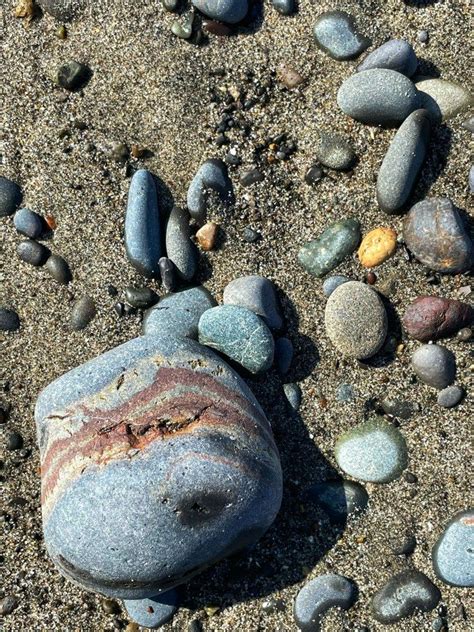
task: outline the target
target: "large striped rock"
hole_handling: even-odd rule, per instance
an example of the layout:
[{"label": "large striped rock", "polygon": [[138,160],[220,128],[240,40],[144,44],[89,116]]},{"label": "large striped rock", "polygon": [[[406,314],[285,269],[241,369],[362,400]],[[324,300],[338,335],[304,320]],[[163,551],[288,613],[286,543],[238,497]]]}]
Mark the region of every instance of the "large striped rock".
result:
[{"label": "large striped rock", "polygon": [[240,377],[211,351],[188,339],[146,336],[132,340],[67,373],[45,388],[39,397],[35,413],[42,465],[42,504],[45,541],[50,554],[61,573],[88,589],[122,599],[142,599],[172,588],[222,558],[254,543],[272,523],[281,504],[282,478],[279,457],[268,421],[257,401]]}]

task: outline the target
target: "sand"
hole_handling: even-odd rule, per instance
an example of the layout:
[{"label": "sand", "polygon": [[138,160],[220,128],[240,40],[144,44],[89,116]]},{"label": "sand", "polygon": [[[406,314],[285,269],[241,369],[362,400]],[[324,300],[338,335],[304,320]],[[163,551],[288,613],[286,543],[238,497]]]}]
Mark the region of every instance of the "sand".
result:
[{"label": "sand", "polygon": [[[357,216],[365,232],[380,225],[401,229],[401,218],[384,216],[375,203],[375,176],[393,133],[353,122],[338,110],[334,96],[357,62],[337,63],[315,48],[311,30],[317,14],[331,7],[352,11],[362,31],[379,44],[390,36],[408,38],[423,61],[423,70],[469,85],[468,50],[471,26],[468,0],[437,2],[301,2],[297,16],[283,18],[265,1],[263,21],[231,38],[212,37],[207,45],[197,48],[171,35],[172,17],[155,1],[93,1],[94,8],[69,26],[66,41],[55,36],[58,25],[49,15],[33,21],[30,26],[12,16],[13,1],[3,0],[0,7],[2,58],[0,69],[1,174],[21,182],[29,208],[55,217],[58,227],[48,245],[69,261],[75,278],[67,288],[56,285],[43,269],[35,269],[20,261],[15,252],[19,237],[10,218],[1,220],[0,303],[15,307],[23,321],[20,332],[0,337],[0,397],[12,406],[6,429],[21,431],[31,455],[23,460],[14,452],[4,453],[2,509],[6,512],[2,595],[17,595],[20,604],[4,621],[4,631],[112,631],[117,618],[126,623],[126,614],[106,615],[100,596],[88,594],[61,577],[47,557],[41,535],[39,460],[33,419],[34,401],[42,388],[65,371],[140,333],[139,319],[118,319],[106,287],[143,283],[127,262],[123,242],[124,211],[129,180],[122,165],[113,162],[104,150],[112,142],[134,143],[153,151],[153,157],[133,163],[148,168],[161,178],[163,204],[184,203],[187,186],[201,162],[208,157],[224,157],[227,150],[214,144],[221,106],[211,103],[211,92],[248,84],[240,78],[250,69],[259,83],[272,80],[269,103],[242,115],[252,125],[249,138],[238,132],[228,134],[244,163],[231,171],[237,198],[235,209],[219,219],[225,236],[219,249],[203,256],[200,277],[219,300],[226,284],[236,276],[257,273],[270,277],[278,285],[289,333],[298,353],[289,379],[301,381],[304,402],[298,415],[288,412],[277,373],[248,381],[270,417],[281,453],[285,479],[284,503],[278,520],[251,555],[223,563],[193,580],[184,591],[182,610],[164,630],[185,630],[193,617],[201,620],[206,631],[270,632],[295,630],[291,603],[306,579],[331,570],[352,578],[360,588],[359,600],[348,613],[333,612],[325,621],[324,630],[384,629],[370,617],[370,595],[395,572],[412,566],[426,573],[441,588],[451,630],[462,632],[472,626],[473,606],[466,590],[449,587],[435,579],[430,560],[431,548],[451,515],[472,503],[470,476],[473,466],[469,440],[472,394],[455,410],[440,410],[434,390],[411,382],[410,355],[418,344],[408,340],[402,350],[384,365],[365,369],[338,356],[324,333],[322,283],[303,272],[296,261],[297,248],[337,218]],[[388,485],[367,485],[371,503],[366,514],[341,529],[332,528],[323,512],[302,502],[300,492],[306,483],[337,475],[333,447],[338,434],[366,418],[384,393],[405,396],[420,404],[422,411],[400,425],[410,450],[409,470],[419,478],[415,485],[400,479]],[[438,128],[414,200],[427,195],[447,195],[460,207],[469,211],[468,177],[470,133],[462,127],[463,115]],[[402,248],[377,270],[377,288],[392,277],[398,286],[390,298],[398,316],[417,295],[431,293],[456,299],[469,278],[443,277],[439,285],[429,285],[424,267],[407,259]],[[360,161],[351,174],[331,173],[313,188],[304,183],[318,129],[338,131],[353,143]],[[265,166],[265,181],[243,190],[237,177],[253,165],[252,150],[267,138],[287,131],[299,149],[288,161]],[[70,58],[89,63],[94,76],[82,93],[69,95],[50,80],[59,65]],[[98,304],[98,316],[86,330],[72,333],[67,326],[73,299],[89,293]],[[290,92],[273,81],[274,70],[282,62],[292,63],[308,81],[305,87]],[[458,382],[472,388],[472,345],[446,342],[458,359]],[[406,529],[415,534],[418,544],[410,559],[393,556],[388,542]],[[418,615],[390,628],[399,631],[430,630],[437,613]],[[351,382],[357,394],[348,405],[336,400],[336,387]],[[242,241],[242,229],[249,225],[261,231],[263,239],[253,246]],[[364,273],[356,260],[349,259],[337,270],[362,280]],[[261,604],[271,595],[283,599],[283,610],[266,615]],[[419,29],[429,29],[429,45],[416,43]],[[469,620],[459,617],[459,604],[463,603]],[[211,76],[217,67],[225,69],[225,77]],[[209,618],[205,610],[209,605],[220,609]]]}]

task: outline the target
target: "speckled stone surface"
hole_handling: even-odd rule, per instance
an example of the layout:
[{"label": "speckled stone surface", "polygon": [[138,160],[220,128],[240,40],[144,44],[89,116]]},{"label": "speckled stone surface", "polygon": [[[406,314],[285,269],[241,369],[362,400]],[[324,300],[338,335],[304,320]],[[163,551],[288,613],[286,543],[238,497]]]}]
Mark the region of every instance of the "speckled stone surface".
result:
[{"label": "speckled stone surface", "polygon": [[38,0],[38,5],[45,11],[60,21],[70,21],[79,15],[87,6],[89,0]]},{"label": "speckled stone surface", "polygon": [[354,604],[357,598],[357,589],[354,583],[345,577],[337,574],[321,575],[310,581],[299,591],[294,604],[294,613],[295,621],[299,629],[305,632],[318,632],[322,629],[321,625],[322,619],[329,609],[337,607],[347,610]]},{"label": "speckled stone surface", "polygon": [[222,305],[207,310],[200,318],[198,327],[200,343],[219,351],[245,368],[252,373],[259,373],[269,369],[273,363],[274,351],[274,341],[271,333],[264,321],[252,311],[243,307],[232,305]]},{"label": "speckled stone surface", "polygon": [[158,268],[158,262],[161,256],[161,236],[160,217],[156,186],[152,174],[144,169],[140,169],[133,175],[130,184],[125,222],[125,245],[128,259],[139,273],[147,277],[157,276]]},{"label": "speckled stone surface", "polygon": [[453,385],[445,388],[440,391],[437,396],[437,401],[438,405],[444,408],[452,408],[456,406],[460,403],[463,398],[465,393],[463,388],[457,385]]},{"label": "speckled stone surface", "polygon": [[409,197],[425,159],[431,133],[431,120],[427,110],[420,109],[413,112],[405,120],[396,133],[388,149],[378,173],[377,182],[377,200],[381,209],[387,213],[392,214],[402,209]]},{"label": "speckled stone surface", "polygon": [[315,145],[314,149],[315,155],[321,164],[329,168],[336,170],[348,170],[353,166],[356,160],[356,155],[350,143],[338,134],[321,132]]},{"label": "speckled stone surface", "polygon": [[168,258],[172,261],[175,266],[179,276],[186,281],[191,281],[196,272],[198,261],[198,252],[196,246],[191,240],[190,219],[188,211],[175,206],[172,210],[167,223],[166,232],[166,253]]},{"label": "speckled stone surface", "polygon": [[280,329],[283,323],[279,308],[274,284],[267,278],[257,275],[251,275],[249,276],[236,278],[225,287],[223,295],[223,304],[236,305],[247,308],[263,318],[267,325],[272,329]]},{"label": "speckled stone surface", "polygon": [[387,69],[371,69],[351,75],[343,82],[337,94],[337,103],[344,113],[353,118],[364,123],[385,125],[389,126],[401,123],[412,112],[420,106],[420,102],[417,91],[412,81],[404,75],[393,70]]},{"label": "speckled stone surface", "polygon": [[448,337],[464,327],[470,326],[474,321],[474,310],[472,306],[464,302],[437,296],[424,296],[416,298],[408,307],[402,319],[404,329],[410,337],[423,342]]},{"label": "speckled stone surface", "polygon": [[207,217],[208,207],[214,211],[214,206],[223,205],[227,207],[233,203],[234,199],[233,188],[232,183],[228,175],[227,167],[223,161],[218,159],[208,159],[201,166],[192,180],[187,193],[187,204],[190,215],[200,223],[205,223]]},{"label": "speckled stone surface", "polygon": [[371,43],[370,39],[360,34],[357,29],[354,19],[350,14],[342,11],[328,11],[319,16],[315,24],[313,33],[317,46],[333,58],[337,60],[346,60],[355,58],[363,52]]},{"label": "speckled stone surface", "polygon": [[474,104],[474,95],[465,87],[453,82],[438,78],[429,78],[417,82],[416,87],[419,92],[421,101],[421,107],[426,108],[437,122],[447,120],[468,109]]},{"label": "speckled stone surface", "polygon": [[388,483],[398,478],[407,465],[408,459],[408,452],[404,437],[397,428],[380,417],[376,417],[355,427],[342,435],[338,438],[335,447],[336,461],[343,471],[353,477],[366,482],[381,483]]},{"label": "speckled stone surface", "polygon": [[432,556],[434,569],[438,577],[444,582],[451,585],[465,587],[474,587],[474,509],[470,508],[455,515],[450,521],[434,546]]},{"label": "speckled stone surface", "polygon": [[306,490],[305,497],[321,506],[328,515],[331,521],[338,523],[345,523],[350,515],[362,513],[366,509],[369,501],[369,497],[367,492],[361,484],[350,480],[342,480],[328,481],[312,485]]},{"label": "speckled stone surface", "polygon": [[301,265],[311,274],[318,277],[322,277],[332,270],[357,248],[361,239],[360,225],[359,221],[353,218],[333,222],[318,238],[304,244],[301,248],[298,254],[298,259]]},{"label": "speckled stone surface", "polygon": [[245,16],[248,10],[248,4],[247,0],[192,0],[193,5],[203,13],[208,16],[214,19],[233,24],[241,21]]},{"label": "speckled stone surface", "polygon": [[410,569],[402,572],[390,578],[386,583],[374,596],[372,600],[372,611],[376,620],[385,624],[391,624],[410,617],[417,611],[428,612],[434,609],[442,596],[439,590],[426,575],[414,569]]},{"label": "speckled stone surface", "polygon": [[42,506],[45,543],[51,557],[61,572],[86,588],[123,599],[146,599],[173,588],[218,560],[255,542],[271,524],[281,504],[282,480],[279,458],[268,422],[254,396],[237,374],[211,351],[188,339],[146,337],[135,339],[67,373],[48,386],[38,397],[35,415],[42,467]]},{"label": "speckled stone surface", "polygon": [[283,390],[286,398],[291,407],[296,411],[298,411],[300,407],[302,398],[302,393],[301,388],[298,384],[294,383],[287,383],[283,385]]},{"label": "speckled stone surface", "polygon": [[152,598],[137,600],[125,600],[123,603],[129,617],[134,620],[137,624],[150,629],[157,629],[166,623],[171,620],[178,608],[179,598],[178,592],[172,588],[172,590]]},{"label": "speckled stone surface", "polygon": [[425,344],[420,347],[413,353],[411,362],[413,370],[421,381],[428,385],[438,389],[443,389],[449,385],[454,381],[456,373],[456,363],[454,354],[448,348],[435,344]]},{"label": "speckled stone surface", "polygon": [[22,191],[18,184],[7,178],[0,176],[0,217],[3,217],[11,215],[16,211],[22,200]]},{"label": "speckled stone surface", "polygon": [[166,295],[154,306],[146,312],[143,322],[142,330],[144,335],[160,336],[165,334],[178,337],[188,337],[197,340],[199,319],[205,311],[217,305],[215,300],[207,289],[202,286],[195,287]]},{"label": "speckled stone surface", "polygon": [[416,55],[412,47],[406,40],[400,39],[392,39],[383,44],[368,54],[367,56],[357,68],[357,72],[363,71],[376,68],[383,68],[393,70],[410,78],[415,72],[417,68],[418,62]]},{"label": "speckled stone surface", "polygon": [[339,286],[333,291],[328,299],[325,311],[325,326],[327,335],[336,348],[344,355],[360,359],[368,358],[376,354],[383,344],[387,333],[387,316],[385,308],[378,294],[367,285],[357,281],[350,281]]},{"label": "speckled stone surface", "polygon": [[26,236],[32,239],[39,238],[43,231],[43,222],[41,216],[27,208],[21,208],[14,214],[14,225],[17,231]]}]

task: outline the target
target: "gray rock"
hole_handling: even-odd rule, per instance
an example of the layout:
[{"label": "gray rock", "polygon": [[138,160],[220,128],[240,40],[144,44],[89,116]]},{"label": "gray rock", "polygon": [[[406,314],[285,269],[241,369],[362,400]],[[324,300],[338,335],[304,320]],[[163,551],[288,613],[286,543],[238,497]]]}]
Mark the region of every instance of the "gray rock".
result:
[{"label": "gray rock", "polygon": [[447,387],[439,392],[437,397],[437,401],[438,405],[444,408],[451,408],[456,406],[460,403],[464,396],[464,390],[461,386],[453,385]]},{"label": "gray rock", "polygon": [[148,599],[130,600],[124,600],[124,606],[130,618],[141,626],[151,629],[156,629],[170,621],[178,609],[179,600],[177,591],[173,589],[169,591]]},{"label": "gray rock", "polygon": [[441,597],[441,593],[428,577],[419,571],[410,569],[402,572],[390,578],[386,583],[374,596],[372,600],[372,612],[376,620],[385,624],[395,623],[412,616],[416,611],[429,612],[437,606]]},{"label": "gray rock", "polygon": [[66,285],[72,280],[72,275],[68,264],[62,257],[58,255],[52,254],[48,259],[46,263],[45,268],[54,280],[61,284]]},{"label": "gray rock", "polygon": [[423,164],[426,155],[431,133],[431,120],[428,111],[421,109],[413,112],[405,120],[396,133],[385,156],[379,171],[377,181],[377,200],[381,209],[387,213],[392,214],[402,209],[410,194]]},{"label": "gray rock", "polygon": [[87,5],[87,0],[37,0],[40,7],[58,20],[65,22],[71,21],[83,11]]},{"label": "gray rock", "polygon": [[357,281],[350,281],[339,286],[328,299],[325,311],[325,322],[326,332],[331,341],[340,352],[347,356],[360,359],[366,359],[376,354],[383,345],[387,332],[387,315],[383,304],[377,293],[367,285]]},{"label": "gray rock", "polygon": [[14,214],[21,203],[23,197],[21,189],[15,182],[4,177],[0,176],[0,217],[4,217]]},{"label": "gray rock", "polygon": [[317,46],[334,59],[339,60],[345,60],[352,59],[360,55],[371,43],[370,39],[360,34],[357,29],[353,17],[347,13],[342,11],[328,11],[320,15],[317,20],[314,27],[314,36]]},{"label": "gray rock", "polygon": [[96,314],[96,307],[92,298],[88,296],[84,296],[75,303],[72,309],[70,321],[71,329],[78,331],[84,329],[92,321]]},{"label": "gray rock", "polygon": [[420,347],[413,353],[411,362],[413,370],[421,381],[428,385],[438,389],[443,389],[450,385],[454,381],[456,373],[456,363],[454,354],[446,348],[435,344],[425,344]]},{"label": "gray rock", "polygon": [[81,90],[89,80],[92,75],[91,69],[86,64],[73,60],[66,63],[59,68],[57,76],[57,83],[63,88],[69,91],[75,92]]},{"label": "gray rock", "polygon": [[417,409],[416,405],[410,401],[390,396],[385,396],[381,402],[382,410],[388,415],[405,420],[409,419],[413,416]]},{"label": "gray rock", "polygon": [[356,69],[357,72],[378,68],[383,68],[393,70],[410,78],[415,72],[417,68],[418,62],[416,55],[411,45],[406,41],[402,39],[393,39],[388,41],[370,53]]},{"label": "gray rock", "polygon": [[335,574],[321,575],[310,581],[299,591],[294,604],[294,616],[296,624],[301,631],[308,632],[319,632],[321,629],[321,623],[322,619],[329,609],[337,607],[347,610],[354,604],[357,598],[357,588],[353,582],[343,576]]},{"label": "gray rock", "polygon": [[158,264],[160,277],[164,288],[167,292],[171,292],[175,290],[177,283],[177,272],[175,267],[173,263],[169,258],[165,257],[160,257]]},{"label": "gray rock", "polygon": [[286,375],[290,369],[294,354],[294,348],[292,342],[287,337],[282,337],[275,340],[275,362],[279,372],[282,375]]},{"label": "gray rock", "polygon": [[299,385],[295,383],[287,383],[283,385],[283,390],[286,398],[292,408],[296,411],[298,411],[301,404],[302,397],[302,393],[301,389]]},{"label": "gray rock", "polygon": [[272,0],[272,5],[280,14],[285,15],[292,15],[295,11],[295,0]]},{"label": "gray rock", "polygon": [[322,288],[323,292],[326,297],[329,297],[335,289],[344,283],[345,283],[351,280],[348,277],[343,275],[335,275],[325,279],[323,283]]},{"label": "gray rock", "polygon": [[356,156],[352,147],[344,138],[337,134],[331,133],[327,133],[321,132],[318,136],[314,149],[316,157],[323,165],[329,168],[337,170],[348,170],[353,166],[356,160]]},{"label": "gray rock", "polygon": [[416,86],[420,96],[420,106],[428,110],[436,122],[445,121],[470,108],[474,103],[474,97],[465,87],[450,81],[437,78],[430,78],[417,81]]},{"label": "gray rock", "polygon": [[379,416],[360,424],[338,437],[335,447],[335,456],[338,464],[344,472],[353,477],[366,482],[381,483],[388,483],[398,478],[407,465],[408,457],[406,442],[399,430]]},{"label": "gray rock", "polygon": [[298,254],[298,259],[302,266],[311,274],[318,277],[322,277],[336,267],[350,254],[357,248],[361,239],[360,224],[356,219],[350,218],[349,219],[338,221],[330,225],[318,238],[303,245]]},{"label": "gray rock", "polygon": [[247,187],[253,184],[261,182],[264,180],[264,174],[258,168],[254,168],[250,170],[243,173],[240,178],[240,182],[243,187]]},{"label": "gray rock", "polygon": [[474,246],[458,210],[448,198],[427,198],[412,207],[404,220],[403,229],[403,235],[406,245],[419,261],[431,269],[446,274],[456,274],[469,270],[474,260]]},{"label": "gray rock", "polygon": [[240,277],[232,281],[225,287],[223,295],[223,302],[227,305],[236,305],[247,308],[263,318],[267,325],[272,329],[281,329],[283,323],[279,308],[274,284],[267,278],[257,275]]},{"label": "gray rock", "polygon": [[234,202],[233,186],[228,175],[227,167],[223,161],[216,159],[209,159],[203,163],[192,180],[187,193],[187,204],[190,215],[199,222],[202,223],[206,222],[208,208],[220,205],[228,206]]},{"label": "gray rock", "polygon": [[191,281],[196,272],[198,261],[198,252],[196,246],[191,240],[191,232],[189,222],[189,214],[187,211],[175,206],[172,210],[167,224],[166,233],[166,249],[168,258],[173,262],[179,276],[186,281]]},{"label": "gray rock", "polygon": [[160,214],[155,183],[152,175],[148,170],[140,169],[133,175],[130,185],[125,222],[125,244],[128,259],[139,273],[147,277],[154,277],[158,271],[158,263],[161,256],[161,239]]},{"label": "gray rock", "polygon": [[21,208],[14,214],[14,225],[17,231],[26,236],[32,239],[40,237],[43,232],[43,221],[41,216],[27,208]]},{"label": "gray rock", "polygon": [[44,265],[50,254],[50,250],[43,245],[35,241],[27,239],[19,243],[17,247],[17,252],[20,259],[29,264],[35,266],[40,266]]},{"label": "gray rock", "polygon": [[151,289],[147,287],[141,287],[139,288],[131,286],[125,287],[125,296],[128,303],[132,306],[139,309],[146,309],[157,303],[159,298],[155,292]]},{"label": "gray rock", "polygon": [[369,497],[364,487],[359,483],[353,481],[340,479],[342,480],[329,481],[312,485],[306,491],[305,498],[316,503],[321,506],[328,515],[331,521],[337,523],[345,523],[348,517],[352,515],[362,513],[368,506]]},{"label": "gray rock", "polygon": [[462,127],[469,131],[472,134],[474,134],[474,116],[470,116],[469,118],[465,120],[462,124]]},{"label": "gray rock", "polygon": [[8,595],[0,599],[0,615],[3,616],[9,615],[18,607],[19,603],[18,599],[12,595]]},{"label": "gray rock", "polygon": [[434,547],[432,555],[434,569],[438,577],[446,584],[463,587],[474,587],[474,509],[458,512],[450,521]]},{"label": "gray rock", "polygon": [[372,69],[354,74],[344,81],[337,94],[337,103],[344,113],[352,118],[365,123],[377,125],[397,125],[406,119],[409,114],[418,108],[420,103],[417,91],[412,81],[400,73],[389,69]]},{"label": "gray rock", "polygon": [[170,12],[177,12],[179,7],[180,1],[181,0],[162,0],[162,4],[165,9]]},{"label": "gray rock", "polygon": [[232,24],[239,22],[246,16],[248,9],[248,4],[247,0],[192,0],[193,5],[203,13],[211,18]]},{"label": "gray rock", "polygon": [[20,320],[18,314],[14,310],[4,307],[0,307],[0,331],[17,331],[20,327]]},{"label": "gray rock", "polygon": [[234,305],[223,305],[206,310],[199,320],[198,330],[200,343],[219,351],[245,368],[252,373],[256,374],[268,370],[273,363],[274,351],[274,341],[271,333],[264,321],[252,311],[246,308]]}]

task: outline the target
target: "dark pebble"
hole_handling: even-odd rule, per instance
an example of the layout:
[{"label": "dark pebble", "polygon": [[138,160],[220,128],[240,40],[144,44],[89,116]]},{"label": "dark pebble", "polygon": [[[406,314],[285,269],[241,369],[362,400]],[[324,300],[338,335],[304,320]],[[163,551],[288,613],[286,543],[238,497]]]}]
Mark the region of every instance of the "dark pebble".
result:
[{"label": "dark pebble", "polygon": [[15,212],[21,203],[22,199],[22,192],[19,186],[14,182],[4,177],[0,177],[0,217],[10,216]]},{"label": "dark pebble", "polygon": [[414,403],[407,400],[403,400],[391,397],[392,396],[386,396],[381,402],[382,410],[387,414],[391,416],[406,420],[410,419],[416,411],[418,407]]},{"label": "dark pebble", "polygon": [[85,328],[92,321],[96,314],[96,307],[94,302],[90,296],[84,296],[75,303],[72,309],[70,323],[72,329],[77,331]]},{"label": "dark pebble", "polygon": [[20,325],[20,320],[18,314],[14,311],[10,309],[6,308],[0,307],[0,331],[15,331],[19,329]]},{"label": "dark pebble", "polygon": [[61,256],[53,254],[48,259],[46,263],[45,268],[53,279],[59,283],[63,285],[67,285],[72,279],[72,275],[68,264]]},{"label": "dark pebble", "polygon": [[240,181],[241,185],[245,187],[251,186],[253,184],[260,182],[264,180],[264,176],[262,172],[255,168],[248,171],[241,176]]},{"label": "dark pebble", "polygon": [[110,284],[107,287],[107,291],[110,297],[115,297],[118,295],[118,291],[116,287],[114,285]]},{"label": "dark pebble", "polygon": [[289,371],[293,358],[294,352],[294,348],[292,343],[289,339],[285,337],[280,337],[275,342],[275,362],[281,375],[285,375]]},{"label": "dark pebble", "polygon": [[340,575],[334,574],[319,575],[314,579],[305,584],[298,594],[294,604],[294,616],[296,624],[301,631],[308,632],[319,632],[321,628],[321,618],[332,608],[339,607],[345,610],[349,609],[354,603],[357,597],[357,589],[354,583],[348,579]]},{"label": "dark pebble", "polygon": [[17,607],[19,603],[16,597],[8,595],[0,600],[0,615],[5,616],[11,614]]},{"label": "dark pebble", "polygon": [[119,317],[125,316],[124,315],[124,309],[125,307],[123,302],[117,302],[114,306],[114,310],[118,316]]},{"label": "dark pebble", "polygon": [[318,47],[336,60],[346,60],[355,58],[363,52],[371,43],[370,39],[364,36],[358,32],[354,19],[351,15],[343,11],[328,11],[321,14],[316,21],[313,34]]},{"label": "dark pebble", "polygon": [[43,232],[44,226],[41,216],[27,208],[21,208],[14,214],[14,225],[17,231],[26,236],[32,239],[40,237]]},{"label": "dark pebble", "polygon": [[128,304],[125,304],[123,310],[123,312],[124,316],[128,317],[133,316],[137,314],[137,308],[134,307]]},{"label": "dark pebble", "polygon": [[350,515],[362,513],[367,508],[369,497],[366,490],[361,484],[354,481],[346,480],[340,480],[328,481],[312,485],[305,491],[305,498],[316,503],[323,508],[332,522],[337,523],[345,523]]},{"label": "dark pebble", "polygon": [[282,611],[285,609],[285,605],[282,599],[278,599],[271,597],[265,600],[262,604],[262,611],[268,614],[272,614],[276,612]]},{"label": "dark pebble", "polygon": [[271,0],[273,6],[280,14],[285,15],[292,15],[295,11],[295,4],[294,0]]},{"label": "dark pebble", "polygon": [[472,339],[473,333],[472,329],[468,327],[465,327],[458,331],[458,332],[455,339],[461,342],[466,342]]},{"label": "dark pebble", "polygon": [[391,549],[394,554],[400,556],[407,556],[411,555],[414,551],[416,547],[417,542],[415,536],[411,534],[405,534],[401,540],[398,534],[393,534],[393,540],[391,545]]},{"label": "dark pebble", "polygon": [[38,4],[43,10],[51,15],[58,20],[63,22],[67,22],[75,18],[87,5],[87,0],[38,0]]},{"label": "dark pebble", "polygon": [[414,484],[418,482],[418,477],[414,474],[411,472],[408,471],[404,473],[404,478],[406,482],[410,484]]},{"label": "dark pebble", "polygon": [[202,624],[199,620],[195,619],[196,620],[191,621],[188,627],[188,632],[203,632],[203,628],[204,629]]},{"label": "dark pebble", "polygon": [[172,210],[166,228],[166,250],[167,256],[173,263],[179,277],[186,281],[190,281],[196,272],[199,256],[196,246],[191,239],[190,226],[189,222],[190,218],[188,211],[175,206]]},{"label": "dark pebble", "polygon": [[243,231],[243,239],[248,243],[255,243],[260,240],[261,236],[261,234],[255,230],[249,227],[246,227]]},{"label": "dark pebble", "polygon": [[102,602],[102,607],[103,611],[107,614],[117,614],[120,612],[120,608],[117,602],[113,600],[112,600],[107,599]]},{"label": "dark pebble", "polygon": [[167,292],[173,291],[176,287],[177,281],[176,277],[177,277],[176,269],[173,263],[169,258],[165,257],[161,257],[158,264],[160,273],[161,280],[164,288]]},{"label": "dark pebble", "polygon": [[13,451],[22,449],[24,442],[23,438],[21,434],[17,432],[11,432],[7,437],[6,446],[6,450]]},{"label": "dark pebble", "polygon": [[372,600],[372,610],[375,620],[385,624],[395,623],[411,616],[417,611],[428,612],[436,607],[441,597],[440,591],[427,576],[416,570],[406,570],[392,577],[387,582],[374,596]]},{"label": "dark pebble", "polygon": [[145,287],[139,288],[128,286],[125,290],[125,295],[126,299],[130,305],[136,308],[145,309],[153,305],[157,302],[159,298],[155,292],[149,288]]},{"label": "dark pebble", "polygon": [[177,12],[178,8],[179,8],[180,0],[161,0],[163,6],[167,11],[172,12]]},{"label": "dark pebble", "polygon": [[204,20],[202,25],[204,32],[215,35],[220,36],[228,36],[232,34],[232,28],[227,25],[223,23],[211,20]]},{"label": "dark pebble", "polygon": [[92,74],[90,68],[84,64],[73,60],[65,64],[59,68],[57,78],[58,84],[65,89],[71,91],[78,91],[88,82]]},{"label": "dark pebble", "polygon": [[32,240],[24,240],[17,245],[17,252],[21,260],[34,266],[42,266],[48,258],[50,253],[49,249],[37,242]]}]

